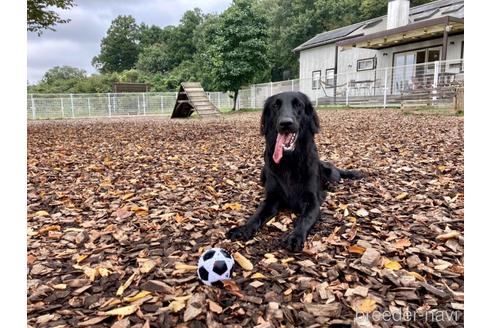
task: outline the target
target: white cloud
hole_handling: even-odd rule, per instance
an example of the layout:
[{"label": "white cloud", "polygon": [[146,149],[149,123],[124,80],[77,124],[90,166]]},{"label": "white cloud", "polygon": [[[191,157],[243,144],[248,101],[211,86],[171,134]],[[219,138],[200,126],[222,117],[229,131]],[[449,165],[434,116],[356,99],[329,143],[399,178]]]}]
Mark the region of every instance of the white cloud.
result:
[{"label": "white cloud", "polygon": [[196,7],[201,8],[203,12],[208,13],[214,12],[219,13],[229,6],[232,0],[212,0],[206,1],[190,0],[81,0],[76,0],[77,6],[67,11],[61,11],[60,15],[64,18],[71,18],[71,23],[55,26],[56,31],[46,31],[39,37],[34,33],[28,33],[28,82],[34,83],[40,80],[46,70],[55,66],[68,65],[84,69],[89,73],[94,73],[95,69],[91,65],[92,58],[99,53],[100,42],[110,25],[111,21],[119,15],[132,15],[139,24],[143,22],[149,25],[165,26],[178,24],[180,19],[185,11]]}]

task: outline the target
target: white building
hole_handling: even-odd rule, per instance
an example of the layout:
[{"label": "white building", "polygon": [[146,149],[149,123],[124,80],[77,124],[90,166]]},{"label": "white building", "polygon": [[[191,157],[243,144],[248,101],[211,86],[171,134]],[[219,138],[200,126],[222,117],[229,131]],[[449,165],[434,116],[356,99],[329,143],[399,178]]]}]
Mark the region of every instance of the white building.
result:
[{"label": "white building", "polygon": [[[437,78],[448,81],[453,80],[459,75],[463,76],[464,40],[464,0],[441,0],[410,8],[409,0],[388,0],[388,15],[319,34],[292,50],[300,55],[300,90],[314,99],[321,97],[332,101],[344,97],[348,88],[359,91],[356,95],[367,96],[379,96],[384,86],[390,96],[399,93],[435,82]],[[436,72],[434,63],[438,61],[447,61],[438,65]],[[390,67],[401,67],[396,69]]]}]

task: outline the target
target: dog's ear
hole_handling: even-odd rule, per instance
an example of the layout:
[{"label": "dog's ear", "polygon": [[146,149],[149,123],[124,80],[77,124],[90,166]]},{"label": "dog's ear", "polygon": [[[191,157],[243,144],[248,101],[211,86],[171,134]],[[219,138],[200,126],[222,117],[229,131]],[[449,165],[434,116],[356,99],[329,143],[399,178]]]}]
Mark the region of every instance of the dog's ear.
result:
[{"label": "dog's ear", "polygon": [[303,100],[305,104],[305,111],[309,119],[309,128],[312,133],[315,134],[319,132],[320,125],[318,116],[311,102],[307,96],[303,94]]},{"label": "dog's ear", "polygon": [[274,101],[274,97],[272,96],[267,99],[266,100],[263,109],[260,124],[260,134],[265,136],[268,128],[267,126],[269,123],[271,115],[271,107]]}]

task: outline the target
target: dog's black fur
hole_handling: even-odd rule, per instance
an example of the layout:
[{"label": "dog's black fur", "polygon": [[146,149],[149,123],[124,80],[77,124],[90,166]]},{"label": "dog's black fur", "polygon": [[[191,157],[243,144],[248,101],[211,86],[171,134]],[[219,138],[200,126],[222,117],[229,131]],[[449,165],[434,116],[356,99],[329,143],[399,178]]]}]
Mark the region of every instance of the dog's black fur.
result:
[{"label": "dog's black fur", "polygon": [[[362,176],[358,171],[344,170],[338,169],[331,163],[320,161],[314,139],[314,135],[319,129],[319,119],[308,97],[301,92],[285,92],[268,98],[265,103],[261,120],[261,134],[265,136],[266,144],[264,155],[265,164],[261,173],[261,182],[265,189],[265,199],[261,202],[254,215],[250,217],[246,224],[231,229],[228,233],[229,239],[238,239],[249,240],[263,224],[272,218],[281,210],[289,210],[301,214],[295,223],[293,232],[285,237],[282,243],[285,248],[292,251],[300,251],[309,232],[320,215],[320,206],[326,196],[326,190],[332,185],[339,182],[341,178],[352,179],[357,179]],[[278,165],[272,158],[278,133],[296,133],[295,148],[291,151],[284,153]]]}]

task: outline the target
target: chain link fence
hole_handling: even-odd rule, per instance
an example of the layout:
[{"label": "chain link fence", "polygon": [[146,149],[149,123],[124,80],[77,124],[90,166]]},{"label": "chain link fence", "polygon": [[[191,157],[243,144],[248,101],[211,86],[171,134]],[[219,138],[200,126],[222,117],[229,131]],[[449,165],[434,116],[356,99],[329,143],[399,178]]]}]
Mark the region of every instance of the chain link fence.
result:
[{"label": "chain link fence", "polygon": [[[455,60],[451,61],[440,61],[411,65],[406,65],[326,76],[319,75],[316,79],[301,79],[255,84],[240,90],[237,101],[237,108],[261,109],[266,99],[272,95],[287,91],[301,91],[307,94],[315,106],[372,106],[376,107],[399,106],[406,102],[420,102],[426,106],[447,106],[452,103],[457,89],[464,86],[464,60]],[[143,93],[72,94],[27,94],[27,119],[52,119],[152,115],[170,116],[177,97],[177,92]],[[219,92],[206,92],[210,100],[220,110],[230,110],[233,106],[232,94]]]}]

